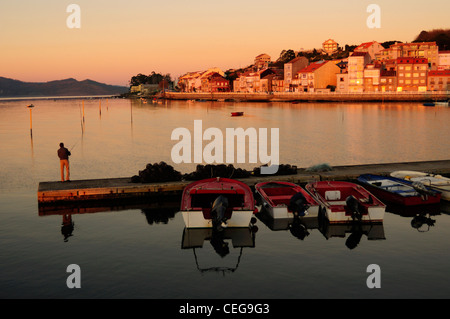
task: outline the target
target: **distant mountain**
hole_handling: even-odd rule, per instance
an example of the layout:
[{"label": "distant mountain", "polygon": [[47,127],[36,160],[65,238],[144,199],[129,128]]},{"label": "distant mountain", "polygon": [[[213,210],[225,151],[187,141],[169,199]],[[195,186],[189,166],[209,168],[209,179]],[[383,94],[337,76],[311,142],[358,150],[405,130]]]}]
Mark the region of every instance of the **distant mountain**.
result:
[{"label": "distant mountain", "polygon": [[78,81],[72,78],[41,83],[27,82],[0,77],[0,97],[33,97],[56,96],[81,96],[104,95],[113,95],[125,93],[129,91],[128,87],[110,85],[88,80]]}]

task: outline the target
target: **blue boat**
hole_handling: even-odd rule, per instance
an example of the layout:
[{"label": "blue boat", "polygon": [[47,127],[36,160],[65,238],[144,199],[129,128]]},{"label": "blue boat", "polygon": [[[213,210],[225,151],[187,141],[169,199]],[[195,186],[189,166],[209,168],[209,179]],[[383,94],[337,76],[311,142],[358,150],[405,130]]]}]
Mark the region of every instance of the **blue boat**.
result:
[{"label": "blue boat", "polygon": [[394,177],[369,174],[363,174],[358,177],[358,181],[373,194],[381,200],[391,203],[409,206],[432,204],[439,203],[441,199],[441,193],[428,188],[421,183],[413,182]]},{"label": "blue boat", "polygon": [[431,102],[426,102],[422,104],[425,106],[429,106],[434,107],[435,105],[435,103]]}]

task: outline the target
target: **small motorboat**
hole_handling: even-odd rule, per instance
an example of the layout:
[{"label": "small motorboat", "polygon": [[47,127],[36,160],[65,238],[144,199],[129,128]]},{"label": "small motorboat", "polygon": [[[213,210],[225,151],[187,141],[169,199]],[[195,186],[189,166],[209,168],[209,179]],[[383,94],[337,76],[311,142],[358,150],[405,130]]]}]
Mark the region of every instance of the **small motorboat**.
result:
[{"label": "small motorboat", "polygon": [[360,222],[373,222],[371,223],[383,222],[386,205],[360,185],[353,183],[341,181],[317,181],[319,182],[308,183],[305,187],[309,193],[317,198],[321,205],[321,213],[328,219],[329,223],[341,223],[357,221]]},{"label": "small motorboat", "polygon": [[437,191],[441,193],[441,199],[443,200],[450,201],[450,178],[445,177],[441,175],[423,172],[413,171],[395,171],[390,174],[391,176],[413,182],[419,182],[431,189]]},{"label": "small motorboat", "polygon": [[294,216],[317,217],[318,215],[320,205],[317,200],[299,185],[287,182],[270,181],[256,184],[255,189],[256,193],[260,195],[264,208],[272,218],[293,218]]},{"label": "small motorboat", "polygon": [[435,105],[435,103],[431,102],[426,102],[422,104],[425,106],[432,107],[436,106]]},{"label": "small motorboat", "polygon": [[244,112],[231,112],[231,116],[243,116],[244,114]]},{"label": "small motorboat", "polygon": [[441,198],[441,193],[406,180],[394,177],[368,174],[364,174],[359,176],[357,180],[373,194],[382,200],[386,202],[408,206],[432,204],[439,203]]},{"label": "small motorboat", "polygon": [[184,188],[181,203],[181,210],[184,221],[187,228],[208,228],[213,227],[219,230],[229,227],[250,227],[252,223],[254,213],[256,213],[253,194],[249,186],[239,181],[226,178],[217,177],[193,182]]}]

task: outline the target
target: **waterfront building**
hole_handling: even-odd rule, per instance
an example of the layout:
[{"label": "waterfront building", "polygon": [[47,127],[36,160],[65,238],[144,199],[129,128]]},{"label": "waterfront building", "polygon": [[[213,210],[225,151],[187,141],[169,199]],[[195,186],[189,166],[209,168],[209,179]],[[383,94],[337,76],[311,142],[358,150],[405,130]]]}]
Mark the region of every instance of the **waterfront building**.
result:
[{"label": "waterfront building", "polygon": [[268,68],[271,61],[271,59],[270,55],[264,53],[255,57],[254,64],[256,70],[259,70]]},{"label": "waterfront building", "polygon": [[449,91],[450,89],[450,70],[437,70],[433,71],[429,71],[428,74],[428,90],[431,91]]},{"label": "waterfront building", "polygon": [[294,91],[294,87],[292,85],[292,81],[299,70],[303,69],[304,68],[309,65],[309,61],[306,57],[302,56],[299,56],[284,64],[284,81],[285,91]]},{"label": "waterfront building", "polygon": [[369,63],[371,64],[367,64],[364,70],[363,75],[363,80],[364,92],[375,92],[379,91],[380,80],[381,72],[381,64],[379,63]]},{"label": "waterfront building", "polygon": [[376,59],[377,53],[378,55],[380,51],[384,50],[384,47],[376,41],[373,41],[369,42],[363,43],[356,47],[353,52],[357,52],[368,53],[371,61]]},{"label": "waterfront building", "polygon": [[338,43],[332,39],[328,39],[322,43],[322,47],[323,51],[329,55],[330,55],[338,51]]},{"label": "waterfront building", "polygon": [[389,70],[384,69],[380,70],[379,91],[384,92],[388,91],[389,92],[393,92],[397,90],[397,75],[395,70]]},{"label": "waterfront building", "polygon": [[204,71],[189,72],[184,75],[180,76],[178,80],[178,86],[182,92],[210,92],[210,89],[208,85],[209,78],[212,74],[216,73],[223,77],[225,73],[219,68],[215,67]]},{"label": "waterfront building", "polygon": [[201,92],[230,92],[230,82],[224,77],[215,71],[214,73],[207,75],[209,76],[202,77],[202,87]]},{"label": "waterfront building", "polygon": [[269,86],[266,80],[260,81],[270,74],[275,74],[274,70],[267,68],[255,72],[250,70],[245,72],[238,77],[233,83],[233,92],[249,93],[264,92],[269,92]]},{"label": "waterfront building", "polygon": [[348,87],[348,73],[346,72],[344,73],[339,73],[337,74],[336,89],[335,91],[337,92],[344,93],[348,92],[349,88]]},{"label": "waterfront building", "polygon": [[348,59],[348,88],[349,92],[364,92],[364,72],[365,66],[371,62],[371,55],[367,52],[353,52]]},{"label": "waterfront building", "polygon": [[179,77],[178,82],[178,86],[181,92],[195,92],[196,90],[195,86],[196,80],[201,74],[201,72],[189,72]]},{"label": "waterfront building", "polygon": [[384,50],[377,55],[377,58],[381,60],[392,59],[396,59],[405,57],[410,58],[424,58],[428,60],[429,66],[431,70],[437,70],[439,63],[439,52],[438,47],[435,42],[414,42],[412,43],[396,43],[391,45],[388,49]]},{"label": "waterfront building", "polygon": [[439,51],[438,54],[438,70],[450,70],[450,51]]},{"label": "waterfront building", "polygon": [[297,72],[296,81],[294,85],[297,84],[296,90],[300,92],[308,92],[329,91],[332,87],[336,87],[336,74],[340,73],[340,68],[336,64],[340,61],[326,61],[322,60],[311,64],[301,70]]},{"label": "waterfront building", "polygon": [[400,58],[397,58],[397,91],[427,91],[427,76],[429,64],[428,60],[425,58],[413,58],[404,57]]}]

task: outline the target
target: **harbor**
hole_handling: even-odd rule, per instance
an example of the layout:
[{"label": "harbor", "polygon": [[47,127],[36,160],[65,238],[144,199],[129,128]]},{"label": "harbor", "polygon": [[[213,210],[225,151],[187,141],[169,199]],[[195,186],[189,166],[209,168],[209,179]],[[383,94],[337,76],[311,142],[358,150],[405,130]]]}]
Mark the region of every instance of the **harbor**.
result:
[{"label": "harbor", "polygon": [[[135,198],[155,198],[164,199],[164,197],[179,196],[183,190],[192,181],[180,181],[157,183],[133,183],[130,177],[116,178],[76,180],[69,182],[50,181],[39,183],[37,194],[38,201],[40,205],[49,205],[57,203],[71,203],[83,201],[110,200],[129,200]],[[450,160],[435,161],[405,162],[394,163],[338,166],[325,171],[319,172],[308,171],[305,167],[297,170],[297,174],[283,175],[252,176],[247,178],[237,179],[252,187],[258,183],[271,180],[284,181],[300,184],[316,181],[337,180],[355,180],[359,175],[366,174],[372,174],[387,175],[394,171],[400,170],[429,172],[436,174],[450,174]]]},{"label": "harbor", "polygon": [[[414,207],[386,211],[382,223],[372,223],[356,228],[351,224],[320,223],[318,218],[308,218],[303,225],[292,224],[292,218],[270,219],[267,214],[255,214],[257,231],[228,227],[219,243],[228,244],[228,255],[218,254],[211,229],[187,228],[181,208],[182,190],[194,180],[186,178],[198,167],[196,162],[175,164],[170,151],[177,141],[171,140],[172,130],[182,127],[192,130],[194,120],[203,120],[204,128],[217,127],[223,132],[228,128],[280,128],[279,164],[297,165],[296,174],[262,176],[255,174],[243,179],[235,173],[227,176],[250,185],[256,199],[256,183],[274,180],[293,182],[303,188],[312,180],[353,180],[362,173],[387,174],[401,170],[427,171],[449,176],[448,137],[449,107],[426,107],[417,102],[399,103],[246,103],[169,100],[161,105],[126,99],[111,99],[99,114],[99,100],[84,100],[85,122],[81,124],[83,113],[82,99],[7,101],[1,109],[2,134],[1,219],[3,227],[0,238],[3,245],[2,284],[4,295],[23,298],[162,298],[208,298],[212,296],[228,299],[230,290],[239,298],[319,298],[340,296],[351,298],[380,296],[386,298],[402,295],[406,298],[445,297],[449,292],[446,276],[449,265],[447,239],[450,228],[450,207],[445,201],[422,210]],[[132,182],[133,177],[147,168],[148,164],[165,161],[182,174],[182,179],[174,182]],[[60,165],[56,152],[61,141],[70,149],[70,182],[60,182]],[[66,288],[66,267],[71,264],[80,265],[82,273],[82,288],[77,290]],[[382,269],[382,289],[375,291],[366,287],[367,267],[377,263]],[[232,166],[250,171],[260,164],[235,162]],[[31,136],[29,103],[34,104]],[[322,163],[328,163],[331,169],[312,169]],[[43,190],[47,201],[41,201],[37,193]],[[230,113],[244,111],[244,116],[233,117]],[[309,276],[299,276],[299,269]]]}]

